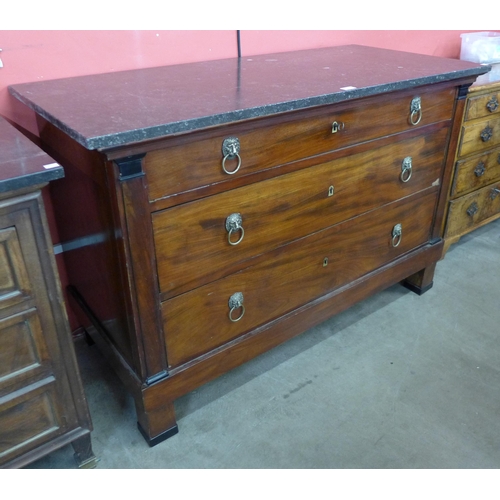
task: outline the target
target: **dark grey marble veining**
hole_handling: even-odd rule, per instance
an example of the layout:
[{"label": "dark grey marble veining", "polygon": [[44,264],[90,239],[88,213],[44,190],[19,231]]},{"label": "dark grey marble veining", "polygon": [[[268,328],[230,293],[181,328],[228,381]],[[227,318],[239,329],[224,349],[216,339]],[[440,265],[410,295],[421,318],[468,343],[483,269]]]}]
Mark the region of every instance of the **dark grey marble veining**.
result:
[{"label": "dark grey marble veining", "polygon": [[8,192],[34,185],[41,184],[60,178],[64,177],[64,172],[63,168],[55,163],[55,161],[4,119],[0,117],[0,193]]},{"label": "dark grey marble veining", "polygon": [[89,149],[107,149],[157,138],[233,122],[399,90],[486,73],[490,68],[475,63],[363,46],[351,45],[336,47],[151,68],[15,85],[9,87],[11,94]]}]

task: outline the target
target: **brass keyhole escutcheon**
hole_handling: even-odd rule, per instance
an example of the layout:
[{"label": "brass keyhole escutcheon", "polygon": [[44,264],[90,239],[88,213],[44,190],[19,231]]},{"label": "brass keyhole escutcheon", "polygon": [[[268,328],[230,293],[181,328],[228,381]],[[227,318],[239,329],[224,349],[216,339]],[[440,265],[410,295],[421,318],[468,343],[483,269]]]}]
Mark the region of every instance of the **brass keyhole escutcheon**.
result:
[{"label": "brass keyhole escutcheon", "polygon": [[345,127],[345,126],[344,122],[338,121],[334,121],[332,124],[332,126],[331,133],[334,134],[344,129]]},{"label": "brass keyhole escutcheon", "polygon": [[329,260],[328,258],[324,258],[323,261],[323,267],[326,267],[328,264]]},{"label": "brass keyhole escutcheon", "polygon": [[328,197],[329,197],[333,196],[334,192],[334,187],[333,185],[329,187],[328,192]]}]

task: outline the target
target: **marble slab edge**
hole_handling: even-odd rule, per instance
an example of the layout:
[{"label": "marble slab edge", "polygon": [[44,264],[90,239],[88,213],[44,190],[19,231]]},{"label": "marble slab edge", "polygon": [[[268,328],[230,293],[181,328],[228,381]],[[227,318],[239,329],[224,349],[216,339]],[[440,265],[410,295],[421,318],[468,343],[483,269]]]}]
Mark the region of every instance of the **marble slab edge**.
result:
[{"label": "marble slab edge", "polygon": [[167,123],[155,126],[112,134],[87,138],[72,129],[18,92],[12,86],[8,87],[10,94],[86,148],[90,150],[106,150],[137,143],[183,133],[196,131],[216,126],[229,124],[251,119],[265,117],[291,111],[348,101],[354,99],[400,90],[405,90],[436,83],[455,80],[468,77],[481,75],[491,70],[491,66],[484,65],[476,67],[409,80],[405,80],[374,86],[341,91],[329,94],[315,96],[231,111],[224,113]]},{"label": "marble slab edge", "polygon": [[[59,179],[65,176],[63,167],[56,167],[48,170],[24,175],[17,175],[10,178],[0,180],[0,193],[9,192],[22,189],[33,186],[45,184],[51,181]],[[6,164],[2,164],[0,168],[4,168]]]}]

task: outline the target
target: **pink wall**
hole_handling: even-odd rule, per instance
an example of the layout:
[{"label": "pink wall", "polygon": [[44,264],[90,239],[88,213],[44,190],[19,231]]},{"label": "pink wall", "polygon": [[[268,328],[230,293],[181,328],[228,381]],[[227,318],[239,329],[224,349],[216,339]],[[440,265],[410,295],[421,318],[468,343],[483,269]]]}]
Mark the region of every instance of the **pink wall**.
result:
[{"label": "pink wall", "polygon": [[358,44],[452,58],[459,58],[461,41],[460,34],[466,31],[433,31],[429,30],[421,31],[357,30],[327,31],[242,31],[242,39],[243,55],[297,50],[347,44]]},{"label": "pink wall", "polygon": [[[237,56],[236,31],[156,31],[152,30],[106,31],[87,31],[83,30],[65,31],[19,31],[0,31],[0,57],[4,64],[0,71],[0,115],[26,123],[31,131],[35,125],[24,115],[8,95],[7,88],[9,84],[137,68],[233,57]],[[322,47],[354,43],[447,57],[458,58],[460,50],[460,33],[465,31],[436,31],[397,31],[377,30],[325,31],[319,30],[297,31],[284,30],[276,31],[263,30],[245,31],[241,32],[242,56]]]},{"label": "pink wall", "polygon": [[226,58],[236,56],[236,32],[230,31],[79,31],[0,31],[0,56],[4,67],[0,69],[0,115],[22,122],[33,132],[34,124],[20,109],[8,95],[7,86],[14,83],[18,83],[124,70],[205,60]]},{"label": "pink wall", "polygon": [[[0,115],[17,122],[35,134],[36,128],[33,114],[27,111],[8,95],[7,88],[10,84],[139,68],[233,57],[237,57],[237,40],[235,31],[164,31],[142,30],[116,31],[85,31],[81,30],[65,31],[0,31],[0,58],[4,64],[0,71]],[[369,31],[324,31],[319,30],[297,31],[284,30],[276,31],[263,30],[245,31],[241,32],[242,56],[315,48],[354,43],[453,58],[459,58],[462,31],[389,31],[385,30]],[[59,243],[49,198],[46,196],[49,219],[54,243]],[[63,285],[67,281],[62,259],[57,258]],[[69,310],[71,328],[76,329],[79,323]]]}]

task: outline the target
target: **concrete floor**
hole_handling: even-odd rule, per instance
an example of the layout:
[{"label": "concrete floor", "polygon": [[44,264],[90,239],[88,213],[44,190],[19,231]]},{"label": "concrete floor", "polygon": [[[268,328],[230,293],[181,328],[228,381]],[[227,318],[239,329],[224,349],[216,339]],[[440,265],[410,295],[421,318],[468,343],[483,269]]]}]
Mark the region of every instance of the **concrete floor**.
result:
[{"label": "concrete floor", "polygon": [[[184,468],[189,469],[314,469],[497,469],[500,464],[500,220],[475,231],[450,248],[444,260],[438,264],[433,288],[420,297],[398,285],[384,291],[266,354],[183,397],[175,403],[180,433],[152,449],[148,447],[136,427],[134,403],[96,349],[78,340],[77,350],[94,425],[93,448],[100,460],[98,469]],[[29,466],[33,469],[75,468],[71,446],[67,446]]]}]

